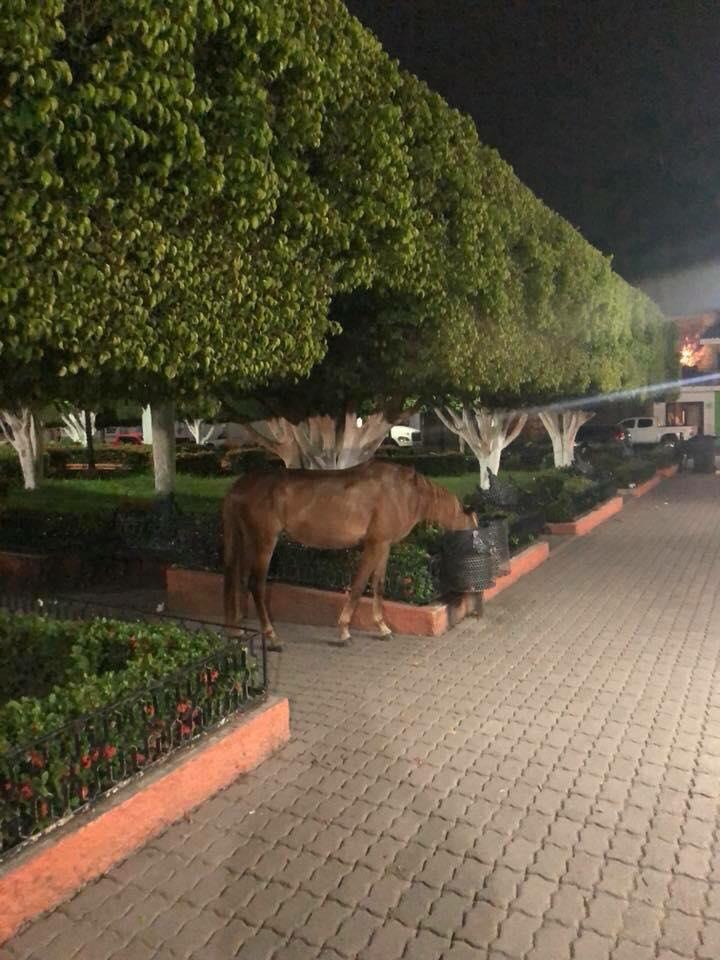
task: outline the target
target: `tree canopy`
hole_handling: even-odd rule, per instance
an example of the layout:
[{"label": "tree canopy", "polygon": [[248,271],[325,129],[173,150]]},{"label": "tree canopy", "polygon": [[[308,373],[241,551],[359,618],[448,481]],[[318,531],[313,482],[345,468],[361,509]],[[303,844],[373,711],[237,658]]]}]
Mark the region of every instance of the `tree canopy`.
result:
[{"label": "tree canopy", "polygon": [[3,403],[29,406],[61,398],[134,397],[144,402],[229,392],[248,396],[261,387],[295,414],[400,411],[411,403],[470,397],[545,396],[645,382],[665,362],[657,310],[610,271],[610,263],[530,193],[497,154],[480,143],[473,123],[396,65],[338,0],[286,0],[281,4],[251,4],[237,0],[179,0],[170,8],[148,1],[25,0],[21,18],[14,0],[0,0],[0,176],[6,205],[0,219],[0,378]]},{"label": "tree canopy", "polygon": [[170,8],[145,0],[124,3],[26,2],[21,19],[12,0],[0,2],[0,81],[4,108],[0,117],[0,175],[6,203],[0,222],[1,287],[0,370],[10,400],[30,403],[66,393],[76,396],[101,381],[104,391],[141,398],[190,396],[224,379],[244,390],[271,376],[305,375],[323,353],[331,295],[401,269],[414,236],[407,218],[410,186],[399,108],[392,101],[398,73],[374,39],[334,0],[289,0],[282,4],[247,4],[238,0],[182,0]]}]

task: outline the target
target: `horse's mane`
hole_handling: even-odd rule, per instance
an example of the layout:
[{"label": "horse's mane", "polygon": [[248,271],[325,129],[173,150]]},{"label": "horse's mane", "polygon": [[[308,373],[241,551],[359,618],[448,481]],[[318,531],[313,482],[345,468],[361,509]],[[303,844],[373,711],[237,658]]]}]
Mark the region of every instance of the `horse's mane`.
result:
[{"label": "horse's mane", "polygon": [[458,497],[445,488],[431,481],[425,476],[414,470],[414,478],[416,483],[424,495],[436,510],[438,514],[443,507],[452,510],[462,509],[462,505]]}]

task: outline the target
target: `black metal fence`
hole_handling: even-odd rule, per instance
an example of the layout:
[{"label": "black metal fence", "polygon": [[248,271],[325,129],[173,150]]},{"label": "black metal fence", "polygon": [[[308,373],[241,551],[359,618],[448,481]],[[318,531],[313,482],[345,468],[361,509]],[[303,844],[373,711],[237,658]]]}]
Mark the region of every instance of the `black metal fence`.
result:
[{"label": "black metal fence", "polygon": [[207,654],[108,705],[79,716],[52,731],[0,752],[0,858],[17,851],[25,842],[61,822],[241,712],[264,700],[267,688],[265,640],[255,632],[246,632],[240,637],[228,638],[218,626],[189,618],[181,618],[70,598],[40,599],[26,595],[0,596],[0,608],[15,613],[38,613],[64,619],[91,619],[98,616],[134,621],[172,623],[190,629],[212,630],[218,634],[218,643]]}]

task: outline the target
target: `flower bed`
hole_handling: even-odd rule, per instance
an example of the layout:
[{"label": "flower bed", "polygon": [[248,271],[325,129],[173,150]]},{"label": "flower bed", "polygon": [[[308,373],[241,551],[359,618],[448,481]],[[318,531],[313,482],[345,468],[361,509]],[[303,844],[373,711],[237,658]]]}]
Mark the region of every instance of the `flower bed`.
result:
[{"label": "flower bed", "polygon": [[59,821],[243,707],[264,698],[264,685],[259,666],[245,644],[223,640],[211,632],[189,632],[176,626],[98,620],[82,623],[0,613],[0,656],[4,659],[0,688],[0,852],[4,852]]}]

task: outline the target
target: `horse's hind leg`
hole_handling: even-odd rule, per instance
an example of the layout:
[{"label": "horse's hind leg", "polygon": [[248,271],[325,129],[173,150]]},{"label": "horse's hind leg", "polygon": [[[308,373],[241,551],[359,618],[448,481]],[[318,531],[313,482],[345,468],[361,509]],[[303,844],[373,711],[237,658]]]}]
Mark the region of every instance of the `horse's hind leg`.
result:
[{"label": "horse's hind leg", "polygon": [[392,631],[384,620],[383,601],[384,588],[390,545],[384,545],[383,553],[378,561],[372,576],[373,600],[373,618],[382,639],[389,639],[392,635]]},{"label": "horse's hind leg", "polygon": [[224,554],[224,619],[227,627],[237,629],[247,616],[247,585],[248,577],[246,551],[248,540],[247,535],[238,519],[232,516],[231,510],[226,510],[223,522]]},{"label": "horse's hind leg", "polygon": [[356,573],[353,580],[348,598],[341,612],[338,623],[340,634],[340,644],[346,644],[351,640],[349,626],[360,598],[366,586],[372,571],[376,569],[383,547],[383,543],[366,543],[360,559]]},{"label": "horse's hind leg", "polygon": [[266,537],[256,539],[254,554],[250,569],[251,581],[251,588],[257,615],[259,619],[262,633],[273,649],[283,649],[277,642],[277,638],[268,612],[266,600],[268,571],[278,536],[274,534],[270,538]]}]

